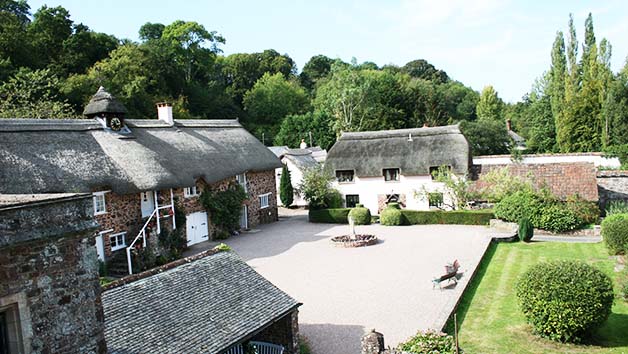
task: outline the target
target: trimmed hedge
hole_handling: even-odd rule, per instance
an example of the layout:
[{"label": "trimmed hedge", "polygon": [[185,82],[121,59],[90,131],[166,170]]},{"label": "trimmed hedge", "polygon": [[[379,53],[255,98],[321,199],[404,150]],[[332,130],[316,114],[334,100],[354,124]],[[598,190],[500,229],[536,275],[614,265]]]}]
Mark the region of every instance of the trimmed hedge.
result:
[{"label": "trimmed hedge", "polygon": [[570,197],[566,202],[562,202],[546,192],[536,193],[532,191],[519,191],[503,198],[494,208],[495,216],[503,220],[513,222],[518,222],[523,218],[528,218],[534,227],[539,228],[553,232],[560,232],[577,229],[597,221],[599,217],[599,209],[596,204],[577,197]]},{"label": "trimmed hedge", "polygon": [[476,210],[446,211],[421,211],[405,209],[401,211],[403,217],[402,221],[404,225],[431,224],[450,224],[473,225],[489,225],[491,219],[496,218],[491,210]]},{"label": "trimmed hedge", "polygon": [[581,261],[560,260],[550,262],[538,263],[526,271],[519,279],[516,285],[516,293],[522,310],[527,320],[533,327],[536,334],[549,339],[562,342],[579,342],[606,321],[611,312],[611,308],[614,300],[613,285],[611,279],[600,270]]},{"label": "trimmed hedge", "polygon": [[526,242],[530,242],[533,236],[534,230],[534,229],[528,218],[523,218],[519,221],[518,236],[520,240],[521,241]]},{"label": "trimmed hedge", "polygon": [[403,216],[398,203],[391,203],[381,212],[380,219],[380,225],[392,226],[403,225]]},{"label": "trimmed hedge", "polygon": [[352,208],[335,208],[333,209],[327,209],[309,210],[308,214],[309,222],[316,223],[329,223],[348,224],[348,215]]},{"label": "trimmed hedge", "polygon": [[348,215],[348,216],[353,218],[355,225],[369,225],[371,222],[371,216],[370,211],[367,207],[366,209],[362,204],[357,204],[355,208],[352,208]]},{"label": "trimmed hedge", "polygon": [[615,255],[628,253],[628,214],[614,214],[605,218],[601,224],[601,233],[608,249],[611,254]]}]

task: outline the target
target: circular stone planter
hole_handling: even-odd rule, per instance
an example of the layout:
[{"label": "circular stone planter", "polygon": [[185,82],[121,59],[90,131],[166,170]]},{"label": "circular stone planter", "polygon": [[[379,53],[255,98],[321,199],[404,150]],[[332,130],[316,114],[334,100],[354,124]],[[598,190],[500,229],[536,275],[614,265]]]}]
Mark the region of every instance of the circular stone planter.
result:
[{"label": "circular stone planter", "polygon": [[336,236],[331,238],[331,242],[334,246],[338,247],[349,248],[354,248],[368,246],[376,244],[378,242],[378,238],[373,235],[362,235],[358,234],[353,237],[349,235]]}]

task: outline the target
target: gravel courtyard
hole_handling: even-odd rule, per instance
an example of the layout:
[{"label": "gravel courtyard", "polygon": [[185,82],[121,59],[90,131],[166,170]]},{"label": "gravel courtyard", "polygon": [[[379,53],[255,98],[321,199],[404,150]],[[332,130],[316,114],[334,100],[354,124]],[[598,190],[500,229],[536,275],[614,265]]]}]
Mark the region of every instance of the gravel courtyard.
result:
[{"label": "gravel courtyard", "polygon": [[[301,334],[307,337],[314,354],[356,354],[360,352],[360,339],[365,332],[373,328],[384,334],[386,345],[394,346],[421,329],[435,328],[440,329],[488,245],[490,232],[487,227],[448,225],[387,227],[378,225],[358,226],[356,232],[374,234],[382,240],[375,246],[351,249],[333,247],[329,240],[330,236],[347,234],[349,229],[347,225],[309,224],[305,214],[281,218],[279,222],[262,226],[256,231],[233,237],[226,241],[244,260],[277,286],[302,303],[299,316]],[[459,259],[463,274],[457,286],[433,290],[431,280],[444,272],[444,264]]]}]

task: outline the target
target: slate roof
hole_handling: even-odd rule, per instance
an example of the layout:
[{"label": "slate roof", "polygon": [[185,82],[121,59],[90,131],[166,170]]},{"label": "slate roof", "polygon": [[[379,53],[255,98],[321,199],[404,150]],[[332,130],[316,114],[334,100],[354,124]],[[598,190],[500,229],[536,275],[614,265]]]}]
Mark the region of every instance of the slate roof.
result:
[{"label": "slate roof", "polygon": [[114,354],[161,353],[200,353],[217,354],[240,342],[249,338],[299,306],[298,302],[280,290],[250,267],[233,252],[217,252],[147,277],[104,290],[102,300],[105,318],[105,337],[109,352]]},{"label": "slate roof", "polygon": [[300,170],[305,170],[313,167],[318,165],[318,163],[314,157],[311,150],[306,149],[289,149],[283,154],[283,158],[287,159],[294,163]]},{"label": "slate roof", "polygon": [[344,133],[328,152],[324,168],[331,173],[337,170],[354,170],[356,175],[360,177],[369,177],[382,176],[383,169],[390,168],[400,168],[401,175],[429,175],[429,168],[444,165],[451,166],[453,171],[460,174],[468,174],[471,158],[469,144],[457,125],[394,130]]},{"label": "slate roof", "polygon": [[235,120],[176,120],[173,127],[160,120],[124,120],[130,130],[130,134],[120,134],[103,127],[96,119],[63,120],[41,119],[1,119],[0,124],[0,193],[16,194],[80,192],[109,189],[119,194],[127,194],[142,191],[192,186],[197,178],[203,178],[206,182],[211,183],[248,171],[272,170],[281,166],[279,159],[275,156]]}]

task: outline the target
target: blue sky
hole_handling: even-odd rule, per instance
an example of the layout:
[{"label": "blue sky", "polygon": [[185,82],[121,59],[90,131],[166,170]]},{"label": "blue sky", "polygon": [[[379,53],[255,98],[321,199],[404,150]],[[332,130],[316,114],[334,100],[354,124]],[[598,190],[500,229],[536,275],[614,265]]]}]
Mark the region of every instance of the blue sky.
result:
[{"label": "blue sky", "polygon": [[321,54],[347,61],[356,56],[358,62],[373,61],[379,65],[390,64],[402,65],[411,60],[422,58],[447,72],[449,76],[479,91],[486,85],[493,85],[501,97],[510,102],[518,101],[531,87],[535,79],[549,68],[551,46],[557,30],[567,31],[568,13],[573,13],[580,43],[583,36],[584,21],[589,11],[593,14],[596,37],[608,39],[613,46],[612,69],[616,72],[622,67],[628,52],[628,1],[618,0],[596,1],[568,1],[448,0],[348,1],[318,0],[275,1],[125,0],[92,1],[84,0],[29,0],[33,12],[42,5],[54,6],[61,5],[69,10],[74,21],[84,23],[94,30],[113,34],[120,38],[136,40],[139,27],[146,22],[170,23],[177,19],[200,22],[209,30],[215,30],[226,38],[226,45],[221,47],[225,54],[260,51],[271,48],[290,55],[301,69],[311,56]]}]

